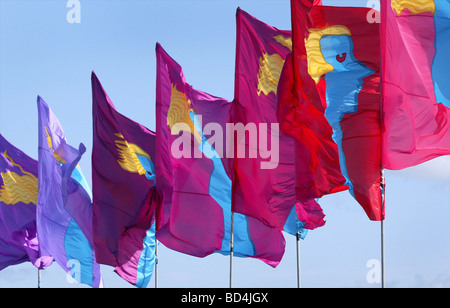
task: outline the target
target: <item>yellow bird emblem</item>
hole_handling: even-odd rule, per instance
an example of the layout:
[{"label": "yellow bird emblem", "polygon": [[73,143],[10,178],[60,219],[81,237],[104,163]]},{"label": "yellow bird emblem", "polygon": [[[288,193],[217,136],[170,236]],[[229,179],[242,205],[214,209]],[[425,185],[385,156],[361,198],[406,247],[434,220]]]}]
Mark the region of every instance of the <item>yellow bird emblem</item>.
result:
[{"label": "yellow bird emblem", "polygon": [[22,203],[29,204],[31,203],[36,205],[38,197],[38,179],[31,173],[24,170],[20,165],[15,163],[12,158],[8,155],[6,149],[2,156],[9,160],[12,165],[18,167],[24,175],[20,175],[12,171],[2,172],[0,173],[3,183],[0,187],[0,202],[7,204],[14,205],[20,202]]}]

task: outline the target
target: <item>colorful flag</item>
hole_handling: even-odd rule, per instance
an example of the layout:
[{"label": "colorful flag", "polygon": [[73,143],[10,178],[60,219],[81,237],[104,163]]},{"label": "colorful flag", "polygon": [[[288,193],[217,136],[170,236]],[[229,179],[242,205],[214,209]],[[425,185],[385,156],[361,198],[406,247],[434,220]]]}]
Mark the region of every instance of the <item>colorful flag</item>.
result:
[{"label": "colorful flag", "polygon": [[[292,48],[291,32],[277,29],[260,21],[238,8],[236,16],[237,28],[237,43],[235,86],[235,104],[238,105],[232,119],[236,128],[241,123],[248,132],[248,137],[237,140],[236,156],[234,160],[233,211],[257,218],[269,227],[281,230],[287,229],[293,231],[291,226],[285,226],[291,213],[295,219],[295,170],[294,139],[280,134],[277,116],[277,91],[280,75],[286,58]],[[296,222],[293,227],[303,225]],[[297,207],[302,205],[298,202]]]},{"label": "colorful flag", "polygon": [[155,262],[155,228],[154,223],[155,199],[155,178],[154,165],[156,136],[152,131],[124,116],[117,111],[94,72],[92,72],[91,80],[92,84],[93,112],[93,145],[92,162],[94,225],[94,244],[98,263],[115,266],[115,271],[125,280],[138,287],[146,287],[151,279]]},{"label": "colorful flag", "polygon": [[[229,101],[208,94],[192,88],[185,80],[182,68],[157,43],[156,47],[157,63],[157,96],[156,103],[157,125],[157,160],[156,167],[157,187],[163,201],[157,216],[157,238],[166,246],[177,251],[199,257],[203,257],[215,252],[230,253],[232,180],[232,160],[229,155],[234,153],[234,147],[227,142],[233,105]],[[233,217],[234,229],[234,254],[260,259],[272,266],[276,266],[280,261],[284,253],[285,242],[282,233],[266,226],[256,219],[235,212]]]},{"label": "colorful flag", "polygon": [[381,0],[381,24],[383,99],[383,136],[382,140],[383,158],[383,166],[388,169],[396,170],[416,165],[436,157],[450,154],[450,61],[448,54],[450,47],[450,0],[414,0],[408,1],[390,0]]},{"label": "colorful flag", "polygon": [[99,266],[95,259],[95,254],[92,248],[92,210],[91,193],[89,188],[78,164],[85,151],[84,145],[80,144],[79,149],[74,148],[67,143],[64,132],[58,120],[44,100],[38,96],[37,100],[39,119],[39,154],[38,167],[39,190],[36,215],[39,246],[43,255],[51,255],[64,270],[74,277],[76,281],[95,287],[102,287],[103,284]]},{"label": "colorful flag", "polygon": [[53,258],[49,256],[41,256],[39,251],[36,227],[36,208],[38,196],[38,163],[11,144],[0,134],[0,271],[8,266],[29,261],[36,267],[40,269],[51,265]]},{"label": "colorful flag", "polygon": [[293,40],[292,53],[287,58],[280,79],[278,93],[278,117],[283,134],[289,135],[295,139],[295,154],[296,196],[297,200],[309,200],[313,198],[319,198],[325,195],[348,189],[345,183],[345,179],[341,173],[338,158],[338,147],[331,137],[333,130],[324,116],[324,107],[318,89],[307,71],[306,50],[304,42],[307,25],[308,13],[313,5],[321,5],[321,1],[306,0],[304,1],[291,1],[292,26]]},{"label": "colorful flag", "polygon": [[[337,171],[341,173],[350,192],[363,208],[371,220],[383,220],[384,210],[381,185],[381,147],[379,26],[375,23],[369,23],[367,17],[371,9],[355,7],[350,8],[313,5],[313,1],[292,0],[294,83],[295,88],[294,92],[298,100],[295,110],[295,121],[301,122],[293,132],[300,130],[299,137],[305,137],[302,142],[311,153],[315,153],[317,165],[312,164],[311,169],[313,174],[320,168],[318,180],[329,179],[323,186],[332,188],[327,193],[342,189]],[[308,153],[307,158],[313,156]],[[309,128],[303,131],[304,126]]]},{"label": "colorful flag", "polygon": [[[310,152],[300,140],[313,137],[318,138],[317,136],[308,135],[302,136],[301,134],[305,128],[309,129],[309,127],[303,127],[303,130],[299,129],[302,126],[297,126],[300,122],[295,122],[295,115],[292,111],[295,100],[293,92],[294,86],[293,58],[292,53],[287,56],[279,81],[277,98],[278,108],[277,112],[281,127],[281,131],[285,131],[287,135],[294,136],[294,147],[291,151],[294,153],[295,171],[295,194],[296,200],[295,209],[296,217],[304,229],[313,229],[325,225],[325,214],[315,198],[323,195],[317,191],[327,191],[330,193],[334,191],[328,189],[330,186],[318,188],[320,181],[313,182],[316,176],[320,176],[311,169],[312,167],[310,158],[315,157],[315,152]],[[292,232],[287,231],[292,228],[285,224],[285,231],[292,234]],[[311,146],[320,144],[316,138],[315,143],[311,142]],[[328,181],[321,181],[325,185],[331,185]],[[287,220],[293,221],[292,217]]]}]

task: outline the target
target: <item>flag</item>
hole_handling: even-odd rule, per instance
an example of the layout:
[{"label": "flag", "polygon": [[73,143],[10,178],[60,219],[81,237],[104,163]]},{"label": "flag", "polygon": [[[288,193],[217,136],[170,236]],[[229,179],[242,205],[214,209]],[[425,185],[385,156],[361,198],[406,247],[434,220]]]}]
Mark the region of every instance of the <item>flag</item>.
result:
[{"label": "flag", "polygon": [[215,252],[230,253],[231,222],[233,218],[234,228],[234,254],[257,258],[274,267],[280,262],[284,252],[285,242],[282,233],[266,226],[254,218],[237,213],[231,214],[232,182],[232,159],[227,159],[234,149],[227,141],[229,127],[233,105],[227,100],[213,96],[195,89],[186,82],[181,66],[176,63],[158,43],[156,47],[157,63],[157,97],[156,101],[157,127],[157,161],[156,165],[157,189],[163,200],[157,215],[157,238],[166,246],[174,250],[199,257],[204,257]]},{"label": "flag", "polygon": [[295,120],[300,122],[299,127],[293,130],[294,135],[299,129],[298,140],[304,137],[303,143],[309,152],[306,157],[310,157],[311,153],[317,153],[311,168],[313,174],[320,167],[319,182],[327,178],[322,186],[330,188],[327,193],[344,189],[341,185],[337,171],[343,176],[351,194],[362,207],[370,219],[378,221],[384,219],[384,212],[381,183],[381,145],[379,25],[375,23],[369,23],[367,17],[372,9],[355,7],[349,8],[312,5],[312,1],[292,0],[294,82],[294,93],[299,101],[295,107]]},{"label": "flag", "polygon": [[29,261],[36,267],[41,269],[50,265],[54,259],[49,256],[41,256],[39,249],[36,228],[36,208],[38,196],[38,163],[11,144],[0,134],[0,271],[8,266]]},{"label": "flag", "polygon": [[447,53],[450,48],[450,1],[446,0],[433,1],[433,0],[392,1],[381,0],[381,24],[383,99],[383,134],[382,138],[383,154],[383,166],[388,169],[397,170],[416,165],[442,155],[450,155],[450,90],[449,86],[450,74],[450,60]]},{"label": "flag", "polygon": [[39,151],[38,170],[39,188],[36,217],[39,246],[43,255],[51,255],[61,267],[77,281],[95,287],[102,287],[103,284],[99,264],[97,264],[92,246],[92,210],[91,193],[89,188],[78,164],[86,149],[82,143],[77,150],[67,143],[63,129],[56,117],[43,99],[38,96],[37,100],[39,119]]},{"label": "flag", "polygon": [[294,138],[295,166],[296,183],[295,190],[297,200],[308,200],[348,189],[345,183],[345,179],[341,174],[339,162],[336,158],[338,154],[338,146],[332,139],[332,129],[323,114],[324,110],[318,89],[312,79],[307,73],[306,49],[304,43],[308,12],[313,4],[321,6],[321,1],[307,0],[303,1],[291,1],[292,27],[293,43],[292,52],[287,58],[283,68],[278,87],[278,116],[281,132]]},{"label": "flag", "polygon": [[[294,162],[295,192],[296,204],[287,220],[292,221],[292,217],[295,212],[295,222],[301,227],[305,229],[314,229],[322,226],[326,223],[324,219],[325,215],[322,209],[318,203],[318,198],[323,195],[319,193],[316,184],[312,183],[316,174],[313,173],[311,162],[308,158],[313,158],[316,152],[310,152],[300,140],[307,137],[314,137],[311,135],[300,136],[301,131],[296,126],[299,122],[294,121],[296,115],[292,111],[295,98],[293,92],[294,84],[293,61],[293,57],[291,52],[287,57],[281,73],[278,86],[277,103],[277,116],[279,119],[282,131],[285,130],[286,135],[294,137],[293,151],[294,155]],[[284,230],[291,234],[298,228],[293,228],[286,223]],[[315,143],[310,143],[310,146],[319,145],[319,142]],[[329,181],[325,181],[325,185],[329,185]],[[331,194],[332,190],[326,190]],[[309,126],[302,127],[309,129]],[[294,134],[294,128],[296,133]]]},{"label": "flag", "polygon": [[[235,102],[238,106],[232,118],[236,128],[242,123],[249,137],[237,140],[237,152],[234,160],[233,211],[254,217],[258,219],[268,226],[280,230],[293,230],[286,223],[291,213],[295,222],[296,213],[293,208],[296,202],[295,193],[295,168],[294,139],[280,134],[277,116],[277,90],[281,72],[285,61],[292,48],[291,32],[277,29],[258,20],[246,12],[238,8],[236,16],[237,28],[237,41],[235,85]],[[304,225],[299,222],[292,226]],[[298,208],[302,203],[297,203]]]},{"label": "flag", "polygon": [[155,199],[155,175],[154,166],[156,137],[154,132],[124,116],[117,111],[94,72],[92,72],[93,126],[92,179],[93,183],[94,243],[98,263],[114,266],[117,274],[130,283],[138,287],[146,287],[151,279],[155,262],[155,227],[154,223]]}]

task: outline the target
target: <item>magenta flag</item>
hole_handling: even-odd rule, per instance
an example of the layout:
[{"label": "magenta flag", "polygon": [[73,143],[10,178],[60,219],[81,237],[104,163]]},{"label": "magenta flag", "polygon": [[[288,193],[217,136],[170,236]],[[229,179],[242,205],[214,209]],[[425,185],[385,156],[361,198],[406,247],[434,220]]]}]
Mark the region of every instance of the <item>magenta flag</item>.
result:
[{"label": "magenta flag", "polygon": [[[278,85],[284,64],[292,49],[292,39],[291,32],[280,30],[262,22],[244,11],[238,8],[236,16],[237,28],[237,40],[235,90],[235,102],[238,106],[233,116],[234,124],[242,123],[248,131],[248,137],[237,141],[238,147],[234,162],[233,211],[257,218],[269,227],[281,230],[292,229],[285,225],[290,214],[303,221],[298,226],[306,225],[310,230],[324,224],[323,217],[317,221],[318,216],[311,217],[307,215],[311,209],[317,214],[321,212],[321,208],[313,198],[301,199],[296,198],[296,172],[295,139],[290,136],[283,135],[280,131],[277,115],[277,107]],[[245,151],[245,155],[239,155],[239,146]]]},{"label": "magenta flag", "polygon": [[117,274],[130,283],[138,287],[147,287],[153,271],[155,260],[154,250],[155,246],[154,223],[155,197],[155,180],[154,165],[156,136],[152,131],[124,116],[117,111],[94,72],[92,72],[93,128],[92,175],[93,186],[94,232],[94,245],[99,263],[114,266]]},{"label": "magenta flag", "polygon": [[446,0],[414,1],[381,0],[381,24],[383,99],[383,121],[382,150],[383,167],[395,170],[416,165],[436,157],[450,154],[450,60],[448,56],[450,45],[450,2]]},{"label": "magenta flag", "polygon": [[242,109],[233,116],[234,123],[243,123],[249,131],[248,137],[239,142],[238,146],[243,146],[245,153],[235,158],[234,165],[235,182],[233,188],[233,210],[239,213],[246,214],[259,219],[271,227],[282,230],[290,211],[295,203],[295,196],[294,139],[279,134],[279,126],[276,113],[277,105],[276,99],[278,83],[282,68],[287,55],[292,47],[291,33],[287,31],[282,31],[263,23],[239,8],[236,13],[237,33],[237,43],[235,86],[235,102]]},{"label": "magenta flag", "polygon": [[[157,126],[157,161],[156,166],[157,188],[163,201],[157,215],[157,238],[166,246],[177,251],[199,257],[204,257],[215,252],[226,254],[230,252],[232,180],[232,160],[228,155],[235,150],[227,142],[227,125],[231,123],[232,102],[213,96],[195,89],[186,82],[181,66],[176,63],[158,43],[156,47],[157,63],[157,95],[156,104]],[[234,254],[259,259],[274,267],[280,262],[284,252],[285,242],[282,233],[266,226],[256,219],[234,212]]]},{"label": "magenta flag", "polygon": [[0,134],[0,271],[8,266],[28,261],[32,263],[36,268],[42,269],[52,264],[53,258],[49,256],[41,256],[38,243],[36,224],[36,208],[38,196],[38,163],[10,143]]}]

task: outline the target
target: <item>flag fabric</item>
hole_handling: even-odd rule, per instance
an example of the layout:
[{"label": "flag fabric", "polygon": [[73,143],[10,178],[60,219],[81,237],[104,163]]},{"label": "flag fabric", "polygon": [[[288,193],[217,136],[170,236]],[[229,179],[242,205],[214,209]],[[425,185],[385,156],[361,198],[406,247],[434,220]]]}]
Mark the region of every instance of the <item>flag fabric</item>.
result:
[{"label": "flag fabric", "polygon": [[281,232],[267,227],[255,218],[236,213],[232,216],[231,208],[232,188],[232,159],[226,159],[234,148],[227,143],[227,124],[231,123],[232,103],[224,99],[216,97],[195,89],[186,82],[181,66],[176,63],[158,43],[156,47],[157,63],[157,96],[156,100],[157,130],[157,161],[156,165],[157,189],[162,199],[162,204],[157,213],[157,238],[166,246],[177,251],[199,257],[204,257],[215,252],[226,254],[230,252],[231,223],[233,219],[234,233],[234,255],[257,258],[274,267],[279,263],[284,253],[285,241]]},{"label": "flag fabric", "polygon": [[304,42],[309,10],[313,5],[321,5],[321,1],[307,0],[303,1],[291,1],[292,27],[293,43],[292,52],[287,58],[280,78],[278,94],[278,117],[282,133],[295,138],[295,168],[296,182],[295,191],[297,200],[308,200],[348,189],[340,170],[337,145],[332,138],[332,129],[324,115],[324,107],[317,87],[307,72],[306,48]]},{"label": "flag fabric", "polygon": [[82,143],[77,150],[67,143],[64,132],[58,120],[44,100],[38,96],[37,100],[39,119],[39,137],[38,184],[39,188],[36,217],[39,246],[43,255],[51,255],[61,267],[77,281],[95,287],[103,287],[99,264],[96,262],[94,250],[92,248],[92,208],[91,193],[89,188],[78,164],[86,149]]},{"label": "flag fabric", "polygon": [[53,258],[49,256],[41,256],[39,251],[36,227],[36,208],[38,196],[38,163],[10,143],[0,134],[0,271],[8,266],[29,261],[37,268],[42,269],[52,264]]},{"label": "flag fabric", "polygon": [[[299,225],[306,229],[314,229],[322,226],[326,223],[324,219],[325,215],[322,209],[318,203],[318,198],[322,196],[315,185],[312,181],[314,180],[314,175],[311,168],[312,167],[310,158],[314,157],[314,152],[310,152],[303,143],[299,141],[301,131],[297,125],[302,123],[294,121],[296,115],[292,111],[295,98],[293,91],[294,87],[293,58],[292,53],[287,56],[282,70],[278,86],[277,103],[277,115],[279,119],[282,131],[285,130],[286,135],[294,137],[294,159],[295,193],[296,203],[294,209]],[[289,230],[297,230],[285,224],[285,231],[292,234]],[[320,144],[318,142],[309,144],[312,146]],[[288,220],[292,221],[292,212]],[[304,137],[314,137],[309,134]],[[302,128],[309,129],[309,125]],[[330,183],[326,182],[327,186]],[[324,190],[330,192],[330,190]]]},{"label": "flag fabric", "polygon": [[[277,29],[260,21],[238,7],[236,16],[237,30],[236,54],[235,97],[236,111],[232,119],[235,125],[243,124],[248,133],[248,137],[237,140],[237,151],[233,167],[234,178],[233,193],[233,211],[254,217],[258,219],[268,226],[274,229],[295,231],[295,226],[303,226],[304,222],[297,221],[293,226],[286,226],[286,222],[293,222],[297,216],[294,207],[296,203],[295,192],[295,168],[294,139],[280,134],[277,116],[277,90],[281,72],[285,61],[292,48],[291,32]],[[305,230],[300,227],[299,231],[304,234]],[[293,221],[288,217],[293,214]],[[302,206],[299,201],[297,207]],[[244,152],[240,155],[241,148]]]},{"label": "flag fabric", "polygon": [[154,132],[124,116],[117,111],[94,72],[92,72],[91,80],[92,84],[93,114],[93,141],[92,164],[94,224],[94,245],[99,263],[114,266],[117,274],[130,283],[138,287],[146,287],[150,281],[156,260],[155,255],[155,227],[154,222],[155,202],[155,175],[154,166],[156,137]]},{"label": "flag fabric", "polygon": [[414,0],[410,1],[388,0],[381,0],[381,28],[383,88],[383,136],[382,141],[383,157],[383,166],[388,169],[397,170],[416,165],[436,157],[450,154],[450,90],[449,86],[450,74],[450,60],[447,53],[450,48],[450,0]]},{"label": "flag fabric", "polygon": [[[363,208],[369,218],[376,221],[384,219],[384,215],[381,162],[380,73],[379,24],[369,23],[367,17],[372,9],[355,7],[349,8],[312,5],[314,1],[292,0],[295,93],[299,100],[296,110],[296,120],[313,129],[318,128],[319,133],[302,141],[311,153],[316,153],[318,165],[324,168],[319,174],[325,178],[332,179],[333,185],[324,185],[328,187],[333,186],[330,191],[342,189],[334,179],[339,179],[337,169],[343,176],[351,194]],[[321,144],[326,151],[316,150],[317,142]],[[298,134],[303,138],[307,131]]]}]

